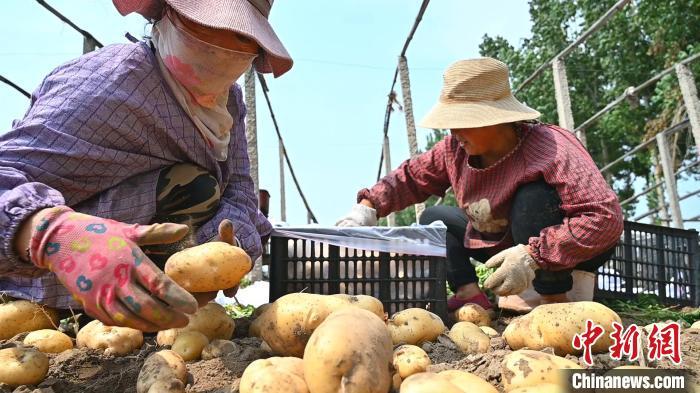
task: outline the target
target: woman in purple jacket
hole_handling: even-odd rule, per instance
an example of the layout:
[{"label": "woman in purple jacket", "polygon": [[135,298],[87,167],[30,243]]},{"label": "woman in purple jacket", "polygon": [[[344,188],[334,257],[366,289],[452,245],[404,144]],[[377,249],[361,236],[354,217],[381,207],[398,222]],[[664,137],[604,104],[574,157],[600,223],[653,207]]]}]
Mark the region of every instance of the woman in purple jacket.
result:
[{"label": "woman in purple jacket", "polygon": [[26,116],[0,137],[0,294],[35,301],[60,309],[80,307],[106,324],[127,326],[150,332],[185,325],[189,314],[216,294],[208,294],[196,299],[164,275],[161,263],[184,242],[201,243],[216,239],[239,243],[254,260],[261,254],[261,237],[267,236],[272,228],[258,209],[249,167],[244,126],[245,109],[240,88],[233,83],[250,67],[279,76],[292,68],[291,58],[267,21],[273,0],[113,0],[121,14],[136,12],[155,22],[151,40],[133,44],[115,44],[77,58],[53,70],[34,93]]}]

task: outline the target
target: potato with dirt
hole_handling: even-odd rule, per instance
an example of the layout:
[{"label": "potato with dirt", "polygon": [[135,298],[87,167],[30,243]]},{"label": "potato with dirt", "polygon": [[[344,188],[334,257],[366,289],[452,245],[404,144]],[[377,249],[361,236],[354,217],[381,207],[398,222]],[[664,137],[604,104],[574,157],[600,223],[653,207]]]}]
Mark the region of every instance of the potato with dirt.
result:
[{"label": "potato with dirt", "polygon": [[24,347],[14,347],[0,350],[0,382],[15,387],[21,385],[36,385],[43,381],[48,373],[49,363],[48,357],[37,349]]},{"label": "potato with dirt", "polygon": [[43,329],[31,332],[23,340],[24,345],[32,346],[45,353],[59,353],[73,348],[73,343],[70,337],[64,333],[51,329]]},{"label": "potato with dirt", "polygon": [[195,331],[187,331],[179,334],[175,339],[171,349],[182,357],[184,361],[196,360],[200,359],[202,351],[209,342],[208,338],[202,333]]},{"label": "potato with dirt", "polygon": [[15,300],[5,303],[0,303],[0,340],[4,340],[9,339],[20,333],[35,331],[35,330],[57,328],[59,323],[58,314],[56,310],[25,300]]},{"label": "potato with dirt", "polygon": [[145,361],[139,373],[137,380],[136,389],[137,393],[184,393],[187,382],[187,371],[185,363],[181,356],[172,350],[161,350],[150,355]]},{"label": "potato with dirt", "polygon": [[412,345],[401,345],[394,349],[392,363],[394,368],[400,377],[404,379],[413,374],[426,371],[431,364],[431,360],[427,354],[422,348]]},{"label": "potato with dirt", "polygon": [[388,320],[387,325],[391,334],[394,345],[403,344],[419,345],[424,342],[431,341],[435,341],[439,335],[445,332],[446,328],[442,320],[436,315],[424,309],[418,308],[409,308],[396,313]]},{"label": "potato with dirt", "polygon": [[251,259],[243,249],[224,242],[216,241],[185,249],[172,255],[165,264],[164,270],[166,274],[187,291],[195,293],[200,292],[209,292],[227,289],[237,286],[242,278],[252,269]]},{"label": "potato with dirt", "polygon": [[392,341],[384,323],[380,318],[371,312],[360,308],[350,307],[331,313],[312,334],[304,352],[303,360],[304,374],[310,393],[339,393],[344,392],[387,393],[392,385]]},{"label": "potato with dirt", "polygon": [[580,302],[549,304],[539,305],[528,314],[514,319],[503,332],[503,336],[510,347],[515,350],[527,347],[536,350],[552,347],[557,355],[563,355],[567,354],[578,355],[583,351],[574,349],[572,345],[572,339],[576,335],[586,331],[586,321],[590,320],[595,324],[602,326],[605,331],[596,342],[592,349],[596,353],[606,352],[612,343],[609,335],[615,330],[611,327],[613,322],[621,323],[620,317],[612,310],[598,302],[585,301]]},{"label": "potato with dirt", "polygon": [[507,354],[502,362],[501,380],[505,391],[509,392],[516,389],[545,384],[552,384],[562,386],[567,383],[560,372],[563,369],[583,369],[577,363],[561,357],[534,350],[526,350],[522,349]]},{"label": "potato with dirt", "polygon": [[303,360],[295,357],[272,357],[267,359],[260,359],[253,362],[246,368],[242,375],[239,387],[240,393],[309,393],[304,376]]},{"label": "potato with dirt", "polygon": [[466,304],[453,312],[454,319],[458,322],[470,322],[478,326],[489,326],[491,322],[491,317],[488,311],[485,310],[482,306],[475,304]]},{"label": "potato with dirt", "polygon": [[249,333],[263,339],[270,347],[275,354],[282,356],[294,356],[299,357],[303,356],[304,350],[309,338],[315,329],[334,311],[349,308],[361,309],[365,307],[383,321],[383,311],[379,312],[376,302],[370,299],[357,297],[358,301],[344,297],[303,293],[294,293],[282,296],[265,309],[263,313],[251,323]]},{"label": "potato with dirt", "polygon": [[232,353],[238,353],[242,350],[234,341],[217,339],[212,341],[203,348],[201,355],[201,360],[208,360],[220,357],[225,356]]},{"label": "potato with dirt", "polygon": [[158,332],[157,337],[157,343],[162,346],[167,345],[172,345],[176,337],[181,333],[191,331],[196,331],[203,334],[211,341],[217,339],[223,339],[227,340],[232,337],[235,327],[235,323],[233,319],[228,316],[224,307],[214,302],[211,302],[203,307],[199,308],[195,314],[189,315],[189,323],[183,328],[178,328],[170,329]]},{"label": "potato with dirt", "polygon": [[126,327],[107,326],[97,320],[93,320],[83,327],[77,334],[76,341],[78,348],[85,347],[104,352],[105,355],[124,356],[140,348],[143,343],[143,333],[138,330]]},{"label": "potato with dirt", "polygon": [[379,317],[385,320],[385,313],[383,303],[378,299],[372,296],[366,295],[333,294],[329,296],[341,299],[348,305],[355,306],[369,311],[373,313]]},{"label": "potato with dirt", "polygon": [[438,376],[445,378],[461,389],[466,393],[498,393],[498,390],[492,385],[477,375],[461,370],[446,370],[438,373]]},{"label": "potato with dirt", "polygon": [[471,354],[484,353],[488,351],[490,347],[490,338],[476,324],[469,322],[459,322],[453,325],[448,334],[450,338],[461,351],[466,354]]}]

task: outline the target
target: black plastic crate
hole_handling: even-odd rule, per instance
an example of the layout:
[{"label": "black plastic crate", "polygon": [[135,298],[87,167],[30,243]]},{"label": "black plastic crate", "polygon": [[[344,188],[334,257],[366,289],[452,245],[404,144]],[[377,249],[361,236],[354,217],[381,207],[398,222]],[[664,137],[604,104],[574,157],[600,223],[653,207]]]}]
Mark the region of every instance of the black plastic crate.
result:
[{"label": "black plastic crate", "polygon": [[596,297],[600,299],[632,299],[643,293],[657,295],[661,303],[697,306],[700,302],[700,257],[698,253],[698,232],[694,230],[685,230],[625,221],[621,242],[617,245],[613,258],[599,269],[597,276]]},{"label": "black plastic crate", "polygon": [[414,307],[427,309],[445,320],[447,315],[445,273],[445,257],[398,254],[334,246],[321,242],[277,236],[272,236],[271,242],[270,285],[270,302],[286,294],[297,292],[306,292],[318,294],[330,294],[371,295],[382,301],[386,312],[390,315],[401,310]]}]

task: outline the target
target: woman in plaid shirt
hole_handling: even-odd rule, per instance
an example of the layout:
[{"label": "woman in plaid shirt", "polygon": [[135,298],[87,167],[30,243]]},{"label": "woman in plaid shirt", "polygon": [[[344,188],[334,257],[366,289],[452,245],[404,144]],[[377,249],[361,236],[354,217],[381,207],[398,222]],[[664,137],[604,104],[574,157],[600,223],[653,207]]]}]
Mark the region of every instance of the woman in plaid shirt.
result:
[{"label": "woman in plaid shirt", "polygon": [[350,213],[337,223],[342,226],[375,225],[377,218],[426,200],[431,195],[443,195],[451,186],[459,207],[437,206],[427,208],[419,219],[423,225],[441,219],[447,226],[447,271],[449,285],[455,295],[448,300],[448,308],[455,309],[466,303],[475,303],[490,309],[490,301],[479,289],[475,272],[468,258],[486,261],[486,265],[497,269],[484,284],[502,297],[500,306],[525,312],[532,304],[525,304],[515,296],[525,291],[531,284],[539,295],[535,304],[568,301],[566,293],[572,289],[574,269],[587,272],[578,276],[587,281],[588,295],[592,298],[594,272],[609,259],[622,231],[623,217],[616,195],[606,182],[584,147],[570,131],[535,121],[539,113],[516,100],[510,90],[507,65],[494,59],[483,58],[456,62],[446,70],[440,100],[422,122],[421,126],[436,129],[451,129],[451,133],[430,150],[405,162],[370,188],[361,190]]},{"label": "woman in plaid shirt", "polygon": [[162,262],[182,246],[220,240],[239,244],[254,260],[262,253],[261,238],[270,234],[271,225],[258,209],[247,153],[242,92],[235,82],[252,64],[257,71],[282,75],[292,67],[292,60],[267,21],[273,0],[113,0],[122,15],[137,12],[154,22],[152,37],[142,42],[110,45],[59,66],[46,77],[33,95],[27,114],[0,137],[0,295],[35,301],[58,309],[79,308],[108,325],[129,326],[146,332],[185,326],[198,305],[213,299],[217,293],[189,294],[162,273]]}]

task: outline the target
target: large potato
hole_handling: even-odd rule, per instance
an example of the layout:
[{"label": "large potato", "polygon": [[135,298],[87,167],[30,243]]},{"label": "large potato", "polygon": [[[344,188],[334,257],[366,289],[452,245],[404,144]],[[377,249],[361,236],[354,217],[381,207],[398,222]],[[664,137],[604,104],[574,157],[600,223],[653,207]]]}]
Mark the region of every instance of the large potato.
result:
[{"label": "large potato", "polygon": [[63,333],[56,330],[48,329],[43,329],[31,332],[26,336],[23,342],[26,345],[34,346],[35,347],[42,352],[47,353],[59,353],[73,348],[73,343],[70,337]]},{"label": "large potato", "polygon": [[28,385],[35,385],[44,380],[48,371],[49,365],[48,357],[43,353],[33,348],[27,348],[15,347],[0,350],[0,383],[4,383],[11,386]]},{"label": "large potato", "polygon": [[545,384],[553,384],[561,386],[565,386],[567,382],[562,378],[561,369],[583,369],[576,363],[558,356],[532,350],[518,350],[507,355],[502,362],[501,380],[506,392],[521,388]]},{"label": "large potato", "polygon": [[20,333],[42,329],[57,328],[59,320],[57,311],[48,307],[44,307],[32,302],[25,300],[15,300],[0,305],[0,340],[4,340],[9,339]]},{"label": "large potato", "polygon": [[303,363],[301,359],[294,357],[274,357],[266,359],[260,359],[253,362],[246,368],[241,378],[239,387],[240,393],[308,393],[309,391],[304,378],[304,372]]},{"label": "large potato", "polygon": [[165,345],[172,345],[176,337],[182,332],[195,331],[202,333],[211,341],[217,339],[230,339],[233,334],[235,327],[235,323],[233,319],[228,316],[223,306],[216,303],[211,302],[203,307],[198,309],[195,314],[189,315],[189,323],[183,328],[178,328],[170,329],[158,332],[157,337],[157,343],[162,346]]},{"label": "large potato", "polygon": [[303,360],[305,380],[311,393],[340,393],[344,392],[387,393],[392,384],[391,364],[392,360],[392,346],[391,337],[383,321],[373,313],[363,309],[351,307],[332,313],[312,334],[304,352]]},{"label": "large potato", "polygon": [[145,361],[138,375],[136,389],[137,393],[184,393],[187,380],[187,370],[184,360],[176,352],[169,350],[161,350],[150,355]]},{"label": "large potato", "polygon": [[352,297],[328,295],[321,295],[306,293],[293,293],[281,297],[265,309],[259,317],[254,320],[249,329],[250,334],[262,338],[270,347],[274,353],[280,355],[301,357],[309,338],[315,329],[334,311],[349,308],[364,308],[383,319],[383,311],[379,311],[377,304],[379,301],[368,296],[364,297]]},{"label": "large potato", "polygon": [[385,319],[384,307],[381,301],[373,296],[365,295],[334,294],[330,296],[342,299],[346,304],[358,307],[369,311],[373,313],[379,317]]},{"label": "large potato", "polygon": [[204,348],[209,342],[208,338],[202,333],[195,331],[181,332],[175,339],[171,349],[182,357],[184,361],[196,360],[200,358]]},{"label": "large potato", "polygon": [[427,354],[422,348],[412,345],[401,345],[394,350],[392,363],[394,368],[402,379],[404,379],[413,374],[426,371],[431,364],[431,360]]},{"label": "large potato", "polygon": [[107,326],[97,320],[93,320],[83,327],[77,334],[76,340],[78,348],[85,347],[97,350],[102,351],[107,355],[122,356],[126,355],[141,347],[143,343],[143,335],[141,331],[126,327],[121,327]]},{"label": "large potato", "polygon": [[699,329],[700,331],[700,320],[697,320],[699,321],[695,321],[691,326],[690,329]]},{"label": "large potato", "polygon": [[473,323],[478,326],[488,326],[491,322],[491,318],[489,313],[484,308],[479,305],[475,304],[466,304],[454,311],[453,316],[457,322],[469,322]]},{"label": "large potato", "polygon": [[439,376],[448,380],[454,385],[457,386],[466,393],[498,393],[498,390],[492,385],[483,379],[474,374],[460,370],[446,370],[438,373]]},{"label": "large potato", "polygon": [[515,319],[508,325],[503,334],[506,341],[512,349],[526,348],[539,350],[548,347],[552,347],[557,355],[572,354],[579,355],[582,350],[575,350],[572,345],[572,340],[575,335],[583,333],[586,328],[586,320],[591,320],[596,324],[601,325],[605,330],[592,348],[595,353],[606,352],[612,343],[609,334],[613,332],[612,323],[616,322],[621,323],[620,317],[613,311],[600,303],[592,302],[576,302],[572,303],[547,304],[538,306],[528,314]]},{"label": "large potato", "polygon": [[211,242],[183,250],[172,255],[165,264],[164,270],[167,275],[189,292],[211,292],[231,288],[239,284],[241,279],[252,269],[251,259],[244,250],[224,242]]},{"label": "large potato", "polygon": [[463,353],[467,354],[486,353],[490,347],[490,337],[485,333],[476,325],[470,322],[459,322],[453,325],[448,334],[451,339]]},{"label": "large potato", "polygon": [[462,393],[466,392],[446,378],[432,372],[424,372],[411,375],[400,384],[400,393]]},{"label": "large potato", "polygon": [[418,308],[409,308],[396,313],[392,317],[387,323],[394,345],[401,344],[405,344],[418,345],[427,341],[435,341],[439,335],[445,331],[445,326],[442,320],[436,315],[424,309]]}]

